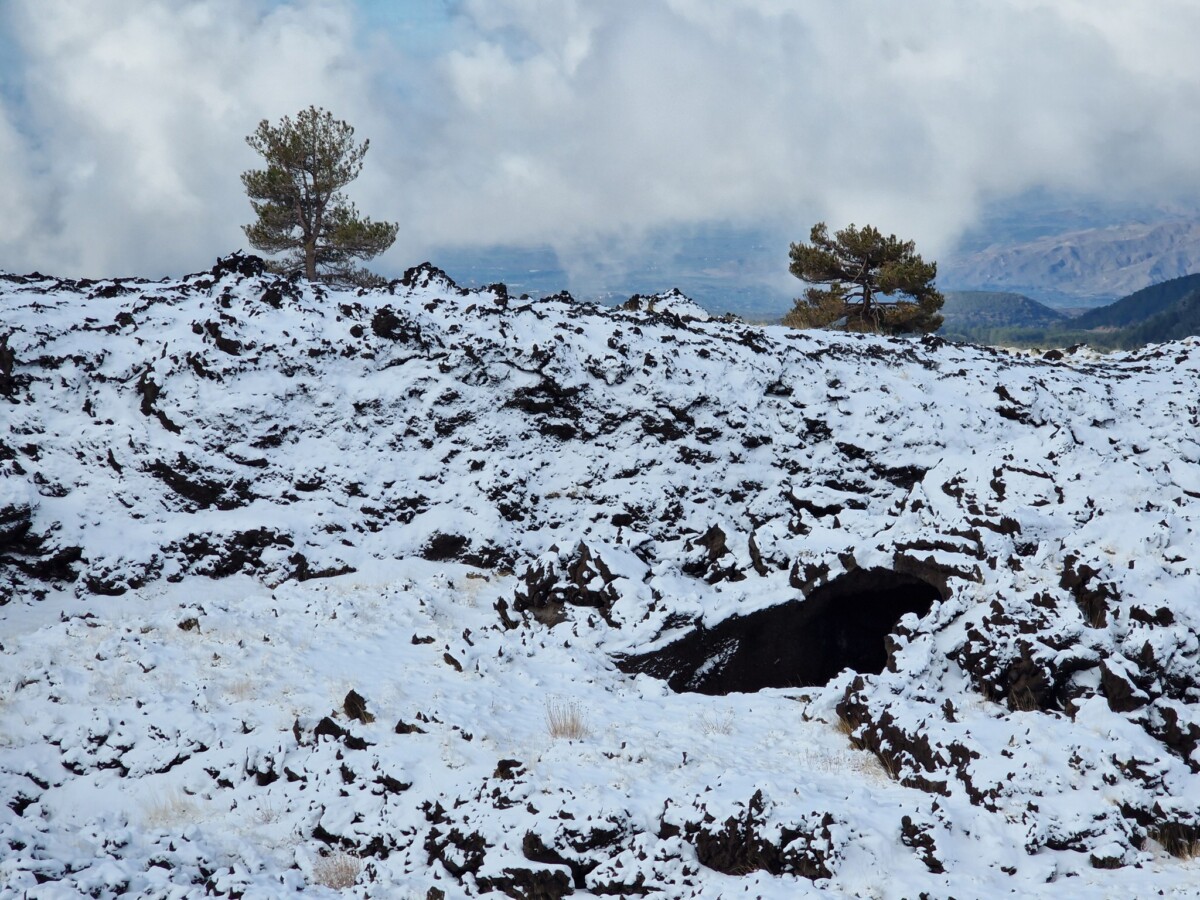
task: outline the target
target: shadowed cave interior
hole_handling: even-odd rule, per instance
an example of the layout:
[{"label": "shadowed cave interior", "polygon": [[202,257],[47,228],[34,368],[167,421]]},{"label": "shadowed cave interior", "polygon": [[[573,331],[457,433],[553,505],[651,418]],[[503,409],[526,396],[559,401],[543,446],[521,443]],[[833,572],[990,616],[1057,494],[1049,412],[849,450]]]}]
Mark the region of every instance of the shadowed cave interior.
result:
[{"label": "shadowed cave interior", "polygon": [[618,665],[626,672],[647,674],[664,679],[674,691],[722,695],[734,692],[753,692],[763,688],[823,685],[846,668],[861,673],[881,673],[886,663],[885,638],[904,614],[926,615],[940,595],[936,587],[917,577],[882,568],[853,570],[813,590],[807,597],[742,616],[735,616],[710,629],[700,628],[659,650],[623,659]]}]

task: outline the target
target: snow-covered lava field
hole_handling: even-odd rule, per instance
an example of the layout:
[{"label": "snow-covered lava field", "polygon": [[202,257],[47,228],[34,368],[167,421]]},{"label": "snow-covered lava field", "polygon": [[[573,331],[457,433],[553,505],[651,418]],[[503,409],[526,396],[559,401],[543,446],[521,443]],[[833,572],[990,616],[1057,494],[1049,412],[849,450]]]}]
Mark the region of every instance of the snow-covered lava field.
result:
[{"label": "snow-covered lava field", "polygon": [[427,265],[378,291],[338,292],[265,274],[255,258],[232,256],[205,273],[165,282],[0,276],[0,898],[357,896],[362,898],[559,897],[1192,897],[1200,894],[1200,341],[1185,341],[1104,358],[1084,351],[1021,356],[939,340],[802,332],[711,318],[677,293],[637,299],[621,309],[461,288]]}]

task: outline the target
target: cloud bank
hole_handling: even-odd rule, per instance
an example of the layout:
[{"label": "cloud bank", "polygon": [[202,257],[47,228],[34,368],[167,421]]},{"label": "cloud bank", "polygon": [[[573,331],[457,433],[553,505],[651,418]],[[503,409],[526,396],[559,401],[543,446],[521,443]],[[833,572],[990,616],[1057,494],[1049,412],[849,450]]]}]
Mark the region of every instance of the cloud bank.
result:
[{"label": "cloud bank", "polygon": [[799,240],[813,221],[872,223],[912,238],[935,255],[951,247],[987,203],[1036,188],[1164,204],[1196,204],[1200,194],[1200,61],[1188,37],[1200,33],[1200,6],[1189,0],[1159,0],[1152,13],[1116,0],[996,0],[989,4],[867,0],[463,0],[420,51],[374,27],[350,0],[9,0],[0,16],[16,58],[7,62],[0,102],[0,162],[9,186],[0,196],[0,268],[83,274],[126,272],[155,276],[199,268],[244,242],[239,226],[250,217],[237,175],[257,162],[243,139],[261,118],[276,119],[312,103],[330,108],[373,142],[363,176],[350,192],[367,214],[401,222],[400,238],[376,268],[393,273],[446,245],[550,244],[569,270],[604,254],[609,267],[640,248],[646,233],[712,222],[780,230]]}]

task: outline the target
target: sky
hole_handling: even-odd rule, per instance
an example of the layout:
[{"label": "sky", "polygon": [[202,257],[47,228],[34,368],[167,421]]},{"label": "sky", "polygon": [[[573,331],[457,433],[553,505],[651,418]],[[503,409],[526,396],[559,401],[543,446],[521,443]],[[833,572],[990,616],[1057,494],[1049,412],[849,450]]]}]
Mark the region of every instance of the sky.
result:
[{"label": "sky", "polygon": [[[371,141],[362,175],[347,193],[372,218],[399,222],[398,241],[371,266],[388,276],[428,258],[467,259],[474,250],[510,249],[514,260],[550,258],[577,293],[631,271],[654,271],[654,254],[676,259],[698,237],[720,257],[716,234],[752,235],[755,246],[778,243],[778,275],[786,280],[787,241],[805,239],[813,222],[872,224],[915,241],[928,258],[948,254],[999,205],[1032,195],[1188,210],[1200,207],[1200,3],[1195,0],[906,0],[153,0],[0,0],[0,269],[76,276],[182,274],[208,267],[217,256],[247,246],[241,228],[252,216],[238,175],[261,162],[243,140],[262,118],[273,121],[313,104],[328,108]],[[705,257],[717,269],[731,261]]]}]

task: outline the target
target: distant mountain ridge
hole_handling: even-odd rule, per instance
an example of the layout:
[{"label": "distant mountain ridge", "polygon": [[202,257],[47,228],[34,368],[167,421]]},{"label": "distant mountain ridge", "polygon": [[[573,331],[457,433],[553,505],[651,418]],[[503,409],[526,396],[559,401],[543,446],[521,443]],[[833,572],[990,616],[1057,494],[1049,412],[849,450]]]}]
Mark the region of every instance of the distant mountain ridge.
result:
[{"label": "distant mountain ridge", "polygon": [[1017,244],[997,245],[944,261],[940,267],[940,283],[958,289],[1017,292],[1031,295],[1054,306],[1097,305],[1128,295],[1157,283],[1178,278],[1200,270],[1200,221],[1176,220],[1163,222],[1133,224],[1060,233]]}]

